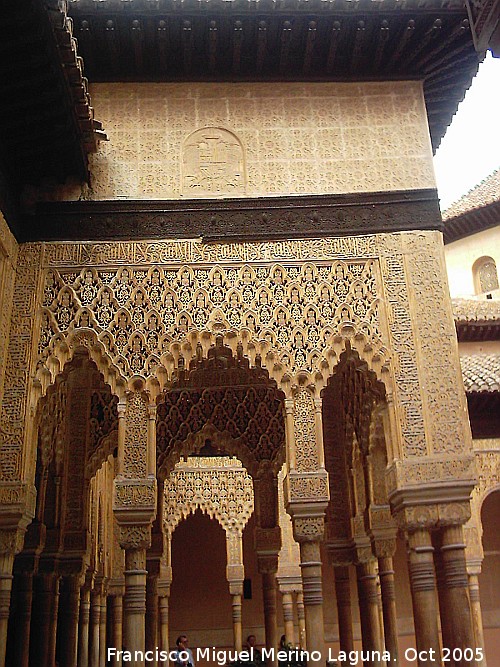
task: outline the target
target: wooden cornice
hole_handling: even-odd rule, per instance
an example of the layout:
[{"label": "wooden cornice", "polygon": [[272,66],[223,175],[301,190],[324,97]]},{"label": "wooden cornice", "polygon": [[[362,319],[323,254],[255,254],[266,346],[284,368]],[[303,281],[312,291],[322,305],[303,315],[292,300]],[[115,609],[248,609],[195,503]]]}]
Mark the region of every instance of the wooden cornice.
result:
[{"label": "wooden cornice", "polygon": [[363,193],[344,195],[320,195],[209,200],[190,200],[170,201],[148,200],[55,202],[38,204],[35,216],[25,216],[21,241],[135,240],[142,239],[202,238],[207,241],[255,240],[353,235],[407,230],[442,229],[436,190],[430,189],[392,192]]}]

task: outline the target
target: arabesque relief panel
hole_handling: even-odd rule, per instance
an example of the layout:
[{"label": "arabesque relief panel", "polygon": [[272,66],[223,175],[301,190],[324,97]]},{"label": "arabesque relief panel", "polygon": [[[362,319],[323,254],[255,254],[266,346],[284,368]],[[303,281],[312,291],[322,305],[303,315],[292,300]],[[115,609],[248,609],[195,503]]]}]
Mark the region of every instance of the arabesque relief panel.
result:
[{"label": "arabesque relief panel", "polygon": [[[379,83],[112,83],[92,84],[91,91],[96,116],[103,122],[109,141],[101,143],[98,152],[90,157],[91,188],[54,189],[45,193],[48,199],[164,199],[215,197],[371,192],[435,187],[432,155],[421,83],[410,81]],[[193,133],[210,131],[209,141],[193,142]],[[219,159],[222,152],[230,156],[225,165]]]},{"label": "arabesque relief panel", "polygon": [[[276,242],[213,244],[191,241],[24,245],[19,264],[13,326],[24,326],[20,340],[12,340],[8,368],[12,396],[3,406],[1,432],[6,452],[12,452],[12,458],[2,459],[4,480],[20,479],[29,376],[24,367],[44,381],[69,357],[75,344],[88,346],[102,372],[126,379],[136,374],[156,376],[163,384],[173,377],[181,350],[189,357],[200,340],[206,353],[216,334],[223,333],[230,344],[240,341],[252,364],[257,363],[257,354],[277,382],[289,382],[290,390],[302,373],[320,392],[348,338],[386,386],[392,422],[393,458],[397,461],[388,480],[390,488],[421,481],[410,460],[432,454],[426,478],[432,479],[453,454],[450,479],[474,477],[462,387],[457,381],[458,365],[453,357],[454,334],[450,307],[439,282],[443,282],[442,241],[438,233],[422,232]],[[29,332],[29,342],[38,344],[38,356],[30,359],[30,345],[22,343]],[[427,331],[434,321],[436,333],[422,341],[420,331]],[[43,270],[45,284],[38,289],[38,273]],[[427,377],[426,397],[421,390]]]}]

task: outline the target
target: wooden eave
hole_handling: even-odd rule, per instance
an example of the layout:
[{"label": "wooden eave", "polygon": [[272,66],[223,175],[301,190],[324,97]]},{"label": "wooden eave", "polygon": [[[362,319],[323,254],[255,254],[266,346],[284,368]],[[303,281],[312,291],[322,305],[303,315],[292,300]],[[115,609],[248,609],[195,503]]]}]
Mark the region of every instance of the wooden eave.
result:
[{"label": "wooden eave", "polygon": [[444,222],[444,243],[448,244],[476,233],[496,226],[500,224],[500,201],[495,201],[480,208],[476,208],[449,219]]},{"label": "wooden eave", "polygon": [[76,42],[72,35],[72,22],[64,10],[64,5],[53,0],[17,0],[2,7],[2,19],[0,23],[0,92],[2,99],[0,110],[0,146],[5,185],[17,199],[25,185],[39,183],[42,179],[63,182],[70,176],[83,180],[87,180],[87,154],[96,149],[96,130],[101,128],[94,120],[81,58],[77,55]]}]

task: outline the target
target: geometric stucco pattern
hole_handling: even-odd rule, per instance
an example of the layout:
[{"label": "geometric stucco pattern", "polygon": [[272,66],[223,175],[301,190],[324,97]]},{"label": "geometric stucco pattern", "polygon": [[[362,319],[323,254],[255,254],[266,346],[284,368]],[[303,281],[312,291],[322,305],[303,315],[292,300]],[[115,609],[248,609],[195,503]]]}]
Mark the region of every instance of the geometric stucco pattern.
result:
[{"label": "geometric stucco pattern", "polygon": [[[118,197],[175,199],[187,193],[196,196],[196,189],[228,196],[235,191],[244,192],[237,155],[230,156],[236,167],[231,170],[232,179],[218,177],[214,183],[198,177],[202,169],[186,170],[185,142],[193,143],[192,132],[204,132],[224,129],[236,135],[244,148],[246,156],[246,194],[253,196],[268,194],[371,191],[434,186],[421,83],[410,81],[347,84],[337,83],[254,83],[96,84],[91,88],[97,115],[103,122],[110,140],[101,144],[98,152],[89,159],[93,186],[84,193],[90,199],[110,199]],[[210,143],[205,141],[204,155],[194,163],[202,168],[220,161],[211,159]],[[232,152],[238,142],[225,139]],[[80,189],[72,195],[78,198]]]}]

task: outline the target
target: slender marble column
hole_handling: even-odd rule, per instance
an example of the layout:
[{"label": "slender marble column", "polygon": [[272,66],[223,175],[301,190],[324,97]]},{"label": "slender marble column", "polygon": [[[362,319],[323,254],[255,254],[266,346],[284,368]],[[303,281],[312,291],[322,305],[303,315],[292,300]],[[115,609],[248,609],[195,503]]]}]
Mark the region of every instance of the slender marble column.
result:
[{"label": "slender marble column", "polygon": [[349,566],[334,566],[335,587],[338,615],[340,650],[348,653],[354,650],[354,641],[352,619],[351,596],[349,570]]},{"label": "slender marble column", "polygon": [[34,582],[35,594],[33,609],[33,629],[31,633],[30,654],[30,661],[38,667],[52,667],[55,661],[55,655],[57,628],[57,618],[59,595],[59,576],[53,572],[48,572],[37,575]]},{"label": "slender marble column", "polygon": [[[146,618],[145,622],[146,642],[146,649],[155,652],[158,645],[158,619],[159,611],[158,578],[158,574],[148,574],[146,580]],[[157,662],[154,658],[152,661],[148,661],[148,665],[152,667],[157,667]]]},{"label": "slender marble column", "polygon": [[[379,602],[376,561],[373,559],[365,563],[361,563],[356,566],[357,573],[358,591],[363,650],[369,652],[370,656],[375,652],[383,653],[383,646],[381,629],[380,625]],[[375,657],[373,659],[365,660],[365,667],[382,667],[385,663]]]},{"label": "slender marble column", "polygon": [[416,644],[418,652],[426,655],[426,661],[418,660],[418,667],[441,667],[441,649],[438,624],[438,611],[436,589],[436,581],[431,536],[428,529],[422,528],[408,533],[407,539],[408,543],[408,561],[410,582],[412,597]]},{"label": "slender marble column", "polygon": [[303,596],[305,615],[306,638],[308,651],[319,651],[326,661],[326,654],[324,648],[324,631],[323,608],[322,580],[320,546],[320,541],[300,541],[300,547],[301,561],[300,565],[301,569],[303,589]]},{"label": "slender marble column", "polygon": [[60,646],[61,644],[60,659],[61,667],[74,667],[77,661],[79,608],[80,602],[80,577],[76,575],[64,576],[61,581],[61,600],[64,611],[59,620]]},{"label": "slender marble column", "polygon": [[[122,635],[123,613],[123,595],[118,594],[111,598],[112,623],[111,628],[112,635],[111,638],[111,645],[119,651],[122,650]],[[118,667],[122,662],[119,657],[114,657],[113,666]]]},{"label": "slender marble column", "polygon": [[33,588],[33,574],[29,572],[19,572],[15,577],[14,582],[17,606],[16,616],[14,620],[15,640],[15,647],[14,647],[16,667],[29,667],[29,643],[31,623]]},{"label": "slender marble column", "polygon": [[[160,645],[161,650],[168,654],[169,650],[169,597],[166,595],[159,598],[159,623]],[[161,662],[161,667],[168,667],[168,660],[166,660]]]},{"label": "slender marble column", "polygon": [[106,589],[104,586],[101,596],[101,611],[100,616],[99,639],[99,662],[100,666],[106,665],[107,630],[107,596]]},{"label": "slender marble column", "polygon": [[[277,649],[278,645],[277,614],[277,594],[276,577],[275,572],[262,572],[264,610],[265,636],[266,647]],[[278,663],[274,658],[269,658],[267,663],[269,667],[273,667]]]},{"label": "slender marble column", "polygon": [[233,641],[235,650],[241,653],[242,649],[242,602],[240,593],[232,593],[232,611],[233,633]]},{"label": "slender marble column", "polygon": [[379,557],[378,561],[382,600],[385,646],[391,657],[391,663],[393,667],[398,667],[399,663],[398,640],[397,620],[395,588],[393,561],[392,557]]},{"label": "slender marble column", "polygon": [[0,554],[0,667],[4,667],[5,663],[8,631],[8,624],[13,576],[14,552],[5,552]]},{"label": "slender marble column", "polygon": [[[135,651],[144,652],[145,648],[145,626],[146,604],[146,548],[131,549],[125,548],[125,593],[124,602],[123,641],[124,649],[131,651],[133,656]],[[144,667],[144,660],[136,660],[130,663],[130,667]]]},{"label": "slender marble column", "polygon": [[89,667],[89,633],[90,611],[90,589],[88,586],[84,586],[81,591],[80,600],[80,613],[79,620],[78,643],[78,658],[77,667]]},{"label": "slender marble column", "polygon": [[90,654],[89,667],[100,667],[99,663],[100,657],[100,629],[101,607],[101,593],[100,588],[92,590],[91,597],[90,631]]},{"label": "slender marble column", "polygon": [[307,648],[306,632],[305,619],[305,612],[302,592],[297,592],[297,611],[299,631],[299,645],[301,649],[306,650]]},{"label": "slender marble column", "polygon": [[282,592],[282,601],[284,624],[284,629],[285,633],[286,641],[294,645],[295,645],[295,641],[293,603],[293,597],[291,592]]},{"label": "slender marble column", "polygon": [[466,659],[467,654],[464,649],[475,649],[474,627],[468,590],[468,581],[465,556],[465,546],[462,525],[452,525],[440,529],[440,549],[441,575],[438,580],[440,595],[443,641],[443,646],[450,649],[459,648],[459,651],[452,652],[452,658],[451,667],[469,667],[476,664]]},{"label": "slender marble column", "polygon": [[485,652],[484,634],[479,589],[478,574],[474,573],[469,573],[469,595],[471,604],[474,627],[475,645],[477,649],[482,649],[483,657],[481,660],[477,660],[478,667],[487,667]]}]

